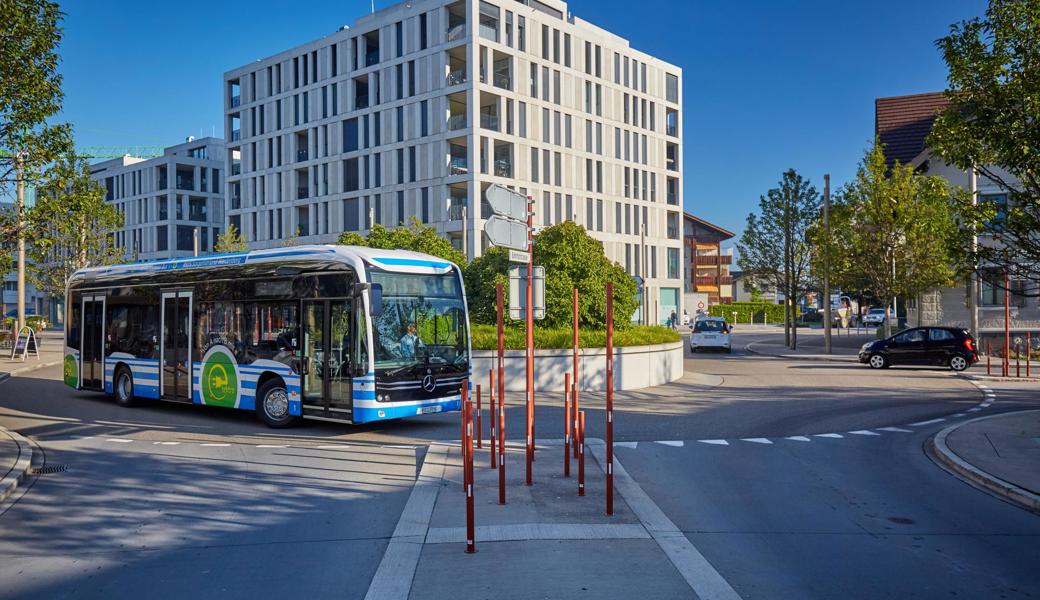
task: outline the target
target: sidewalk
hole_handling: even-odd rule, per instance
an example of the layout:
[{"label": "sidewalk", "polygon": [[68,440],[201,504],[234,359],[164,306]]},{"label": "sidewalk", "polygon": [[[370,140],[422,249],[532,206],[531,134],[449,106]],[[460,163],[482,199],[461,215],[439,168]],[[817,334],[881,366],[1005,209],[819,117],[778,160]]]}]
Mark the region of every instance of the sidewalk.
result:
[{"label": "sidewalk", "polygon": [[507,445],[506,505],[498,505],[498,471],[489,468],[489,446],[474,451],[475,554],[466,554],[465,502],[459,444],[431,444],[418,480],[369,589],[366,599],[520,598],[577,597],[628,599],[632,598],[697,597],[736,598],[735,592],[628,474],[615,458],[614,516],[605,515],[605,446],[601,440],[590,440],[586,450],[586,496],[577,496],[577,462],[572,459],[570,478],[562,477],[564,447],[554,441],[539,441],[532,486],[525,486],[524,450],[520,444]]},{"label": "sidewalk", "polygon": [[0,383],[11,376],[36,369],[43,368],[60,364],[64,358],[63,335],[61,331],[48,330],[40,333],[38,337],[39,358],[29,352],[23,362],[20,358],[11,359],[11,348],[0,350]]},{"label": "sidewalk", "polygon": [[859,349],[865,343],[876,339],[875,334],[857,334],[847,335],[845,329],[839,333],[836,329],[832,337],[832,354],[826,354],[823,350],[823,335],[819,333],[811,333],[807,335],[800,329],[798,335],[798,346],[797,350],[791,350],[783,344],[782,338],[776,342],[753,342],[746,345],[745,349],[751,353],[776,357],[803,360],[814,360],[847,363],[857,363]]},{"label": "sidewalk", "polygon": [[1040,512],[1040,414],[1040,410],[1029,410],[978,418],[945,429],[929,440],[929,449],[932,456],[943,467],[975,486],[1035,512]]},{"label": "sidewalk", "polygon": [[32,447],[28,440],[19,434],[0,427],[0,505],[14,492],[30,471],[32,459]]}]

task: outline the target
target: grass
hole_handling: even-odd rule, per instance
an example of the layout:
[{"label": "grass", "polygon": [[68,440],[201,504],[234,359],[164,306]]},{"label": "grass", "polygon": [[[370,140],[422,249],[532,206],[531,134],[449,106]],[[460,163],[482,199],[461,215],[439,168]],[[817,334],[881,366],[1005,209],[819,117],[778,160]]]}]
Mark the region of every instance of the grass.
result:
[{"label": "grass", "polygon": [[[665,326],[642,326],[632,325],[614,332],[614,347],[650,345],[681,341],[681,336]],[[536,324],[534,332],[534,344],[536,349],[563,349],[572,347],[572,329],[551,329],[539,328]],[[490,325],[473,324],[471,333],[473,350],[492,350],[497,348],[497,327]],[[525,329],[522,324],[507,324],[504,329],[504,345],[507,350],[519,350],[526,348]],[[601,348],[606,346],[606,330],[592,330],[582,329],[579,333],[579,346],[583,348]]]}]

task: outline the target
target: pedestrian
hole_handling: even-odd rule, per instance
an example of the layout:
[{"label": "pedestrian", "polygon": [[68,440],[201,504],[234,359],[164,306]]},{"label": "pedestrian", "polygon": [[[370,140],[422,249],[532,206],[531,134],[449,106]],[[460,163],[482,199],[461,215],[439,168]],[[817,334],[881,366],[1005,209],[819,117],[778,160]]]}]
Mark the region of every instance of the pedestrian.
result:
[{"label": "pedestrian", "polygon": [[670,327],[674,330],[677,330],[677,314],[675,310],[673,310],[670,317],[669,322]]}]

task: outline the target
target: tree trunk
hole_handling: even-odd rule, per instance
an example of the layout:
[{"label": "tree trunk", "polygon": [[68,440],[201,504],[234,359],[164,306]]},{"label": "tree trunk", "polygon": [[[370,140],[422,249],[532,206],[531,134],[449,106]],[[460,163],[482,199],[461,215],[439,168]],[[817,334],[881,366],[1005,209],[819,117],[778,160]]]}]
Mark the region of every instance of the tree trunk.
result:
[{"label": "tree trunk", "polygon": [[796,306],[796,302],[792,299],[790,305],[792,326],[791,335],[791,350],[797,350],[797,326],[798,320]]}]

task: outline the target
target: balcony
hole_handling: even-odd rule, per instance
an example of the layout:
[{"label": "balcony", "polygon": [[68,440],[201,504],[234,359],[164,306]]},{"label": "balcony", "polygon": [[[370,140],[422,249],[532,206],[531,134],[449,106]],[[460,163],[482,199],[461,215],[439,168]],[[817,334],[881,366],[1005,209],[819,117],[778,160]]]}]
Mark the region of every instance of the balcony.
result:
[{"label": "balcony", "polygon": [[732,262],[732,255],[697,255],[695,258],[695,265],[700,266],[705,266],[730,265]]},{"label": "balcony", "polygon": [[480,115],[480,124],[481,128],[495,131],[499,131],[499,119],[497,114],[488,113],[482,112]]},{"label": "balcony", "polygon": [[463,212],[466,207],[468,202],[466,198],[456,197],[450,198],[448,209],[448,220],[453,221],[461,221],[463,218]]},{"label": "balcony", "polygon": [[455,70],[448,73],[446,77],[446,85],[449,86],[459,85],[467,82],[467,77],[464,67],[463,69]]},{"label": "balcony", "polygon": [[307,199],[309,196],[309,191],[307,186],[297,187],[297,199]]},{"label": "balcony", "polygon": [[299,149],[296,154],[296,158],[297,162],[302,162],[307,161],[309,157],[309,153],[307,149]]},{"label": "balcony", "polygon": [[467,127],[466,116],[463,114],[459,114],[455,115],[451,115],[448,120],[448,129],[452,131],[459,130],[463,129]]},{"label": "balcony", "polygon": [[359,110],[364,109],[369,107],[369,98],[367,94],[362,95],[358,94],[356,98],[356,109]]},{"label": "balcony", "polygon": [[510,160],[502,160],[496,159],[494,164],[495,168],[494,176],[512,178],[512,166]]},{"label": "balcony", "polygon": [[722,276],[720,277],[712,275],[713,276],[698,276],[694,278],[695,286],[709,286],[728,285],[732,284],[732,277],[727,275]]},{"label": "balcony", "polygon": [[469,173],[467,157],[453,157],[450,158],[449,169],[449,175],[463,175]]},{"label": "balcony", "polygon": [[379,50],[377,47],[376,49],[368,50],[365,56],[365,66],[371,66],[375,65],[379,63]]},{"label": "balcony", "polygon": [[465,23],[460,23],[449,28],[446,35],[449,42],[454,41],[461,39],[465,36]]},{"label": "balcony", "polygon": [[241,165],[240,161],[236,161],[231,163],[230,170],[230,174],[233,176],[241,174]]}]

